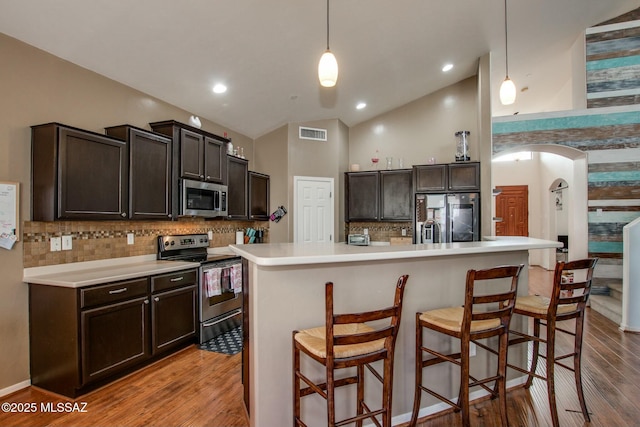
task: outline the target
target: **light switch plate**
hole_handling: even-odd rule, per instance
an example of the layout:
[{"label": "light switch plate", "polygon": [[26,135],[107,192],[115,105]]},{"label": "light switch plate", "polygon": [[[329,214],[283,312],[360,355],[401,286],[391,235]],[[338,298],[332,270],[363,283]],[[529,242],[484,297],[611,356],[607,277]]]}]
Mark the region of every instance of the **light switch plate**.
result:
[{"label": "light switch plate", "polygon": [[132,233],[127,233],[127,244],[129,245],[133,245],[134,243],[134,234]]},{"label": "light switch plate", "polygon": [[71,250],[72,248],[72,236],[70,235],[66,235],[68,236],[62,236],[62,250]]},{"label": "light switch plate", "polygon": [[61,237],[52,237],[50,240],[50,251],[61,251]]}]

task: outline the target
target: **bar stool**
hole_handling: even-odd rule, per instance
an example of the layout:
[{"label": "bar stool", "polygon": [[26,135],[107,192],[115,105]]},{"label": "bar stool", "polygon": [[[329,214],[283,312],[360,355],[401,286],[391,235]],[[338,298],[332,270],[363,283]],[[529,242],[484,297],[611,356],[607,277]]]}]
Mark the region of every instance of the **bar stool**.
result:
[{"label": "bar stool", "polygon": [[[581,354],[584,320],[584,313],[590,292],[594,268],[598,260],[597,258],[589,258],[568,262],[558,262],[555,267],[551,299],[535,295],[517,297],[513,313],[533,318],[533,335],[512,330],[510,334],[517,337],[510,339],[509,345],[513,345],[533,341],[532,361],[529,371],[509,364],[509,367],[528,375],[525,389],[530,387],[534,377],[542,379],[547,381],[547,389],[552,420],[554,427],[559,427],[555,389],[554,368],[556,364],[574,372],[577,394],[585,422],[589,422],[590,418],[584,397],[581,374]],[[562,332],[574,337],[574,347],[572,352],[564,355],[556,356],[555,332]],[[563,321],[575,318],[575,329],[571,331],[557,327],[557,322]],[[536,374],[536,370],[539,357],[546,358],[546,376]],[[573,368],[559,361],[573,357]],[[546,355],[541,355],[539,351],[541,342],[546,344]],[[541,326],[546,326],[546,337],[540,337]]]},{"label": "bar stool", "polygon": [[[293,388],[294,426],[305,426],[301,419],[301,397],[316,393],[327,400],[328,427],[333,427],[353,423],[361,427],[363,419],[370,419],[378,426],[391,427],[391,413],[394,355],[395,343],[400,325],[403,297],[408,275],[402,275],[397,282],[393,306],[375,311],[347,314],[335,314],[333,300],[333,282],[327,282],[325,287],[326,322],[325,326],[293,332]],[[335,405],[335,388],[351,384],[357,384],[357,401],[356,416],[336,422]],[[364,366],[382,383],[382,409],[371,410],[364,400]],[[301,372],[301,352],[323,365],[326,371],[326,383],[316,384]],[[357,366],[355,375],[337,379],[334,370]],[[379,360],[383,360],[383,376],[370,364]],[[385,325],[380,326],[375,329],[364,322],[384,321]],[[382,417],[382,424],[377,420],[378,415]],[[301,381],[305,383],[305,387],[301,389]]]},{"label": "bar stool", "polygon": [[[462,412],[462,425],[470,426],[469,393],[470,387],[480,386],[495,397],[499,397],[501,421],[503,426],[507,426],[506,383],[505,379],[507,359],[508,339],[508,329],[515,302],[519,275],[524,265],[512,265],[479,270],[468,270],[466,277],[466,286],[464,307],[451,307],[416,313],[416,367],[414,404],[410,426],[416,426],[420,405],[422,391],[426,392]],[[451,400],[423,385],[423,367],[436,365],[443,362],[450,362],[461,367],[460,389],[457,402]],[[495,336],[499,337],[498,363],[496,375],[483,379],[478,379],[470,375],[469,366],[470,342]],[[460,339],[460,352],[445,354],[423,346],[423,327],[456,338]],[[492,285],[491,289],[502,288],[498,291],[487,292],[486,287]],[[495,381],[495,390],[490,388],[485,384]],[[433,357],[423,358],[423,353],[428,353]],[[510,279],[507,286],[504,279]]]}]

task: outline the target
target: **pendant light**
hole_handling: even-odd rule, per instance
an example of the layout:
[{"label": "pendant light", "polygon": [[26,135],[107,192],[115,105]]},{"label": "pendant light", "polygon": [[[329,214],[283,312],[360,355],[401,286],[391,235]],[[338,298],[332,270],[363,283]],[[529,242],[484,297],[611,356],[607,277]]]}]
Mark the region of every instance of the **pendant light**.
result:
[{"label": "pendant light", "polygon": [[327,0],[327,49],[321,57],[318,67],[318,75],[320,83],[323,87],[334,87],[337,81],[338,75],[338,65],[335,57],[329,48],[329,0]]},{"label": "pendant light", "polygon": [[506,75],[505,79],[501,85],[500,90],[500,100],[503,105],[509,105],[515,103],[516,93],[516,88],[514,82],[509,78],[508,71],[508,48],[507,25],[507,0],[505,0],[504,12],[505,22],[505,55]]}]

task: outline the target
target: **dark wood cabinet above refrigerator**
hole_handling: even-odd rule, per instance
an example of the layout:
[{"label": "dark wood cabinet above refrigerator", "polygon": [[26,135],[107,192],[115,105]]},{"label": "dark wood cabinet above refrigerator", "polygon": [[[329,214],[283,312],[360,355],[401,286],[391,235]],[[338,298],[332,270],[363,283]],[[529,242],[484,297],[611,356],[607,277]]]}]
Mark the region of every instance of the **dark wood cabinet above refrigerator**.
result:
[{"label": "dark wood cabinet above refrigerator", "polygon": [[435,193],[458,192],[480,191],[480,162],[458,162],[449,164],[417,165],[413,166],[414,182],[415,193]]}]

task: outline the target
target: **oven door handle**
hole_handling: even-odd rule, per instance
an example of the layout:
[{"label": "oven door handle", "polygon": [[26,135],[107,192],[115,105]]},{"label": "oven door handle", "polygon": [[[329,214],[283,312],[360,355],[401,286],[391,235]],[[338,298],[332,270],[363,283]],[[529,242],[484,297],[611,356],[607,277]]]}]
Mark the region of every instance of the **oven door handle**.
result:
[{"label": "oven door handle", "polygon": [[239,309],[221,319],[219,319],[213,322],[207,323],[203,323],[203,326],[206,327],[212,326],[219,323],[229,319],[243,312],[241,311],[243,310]]}]

